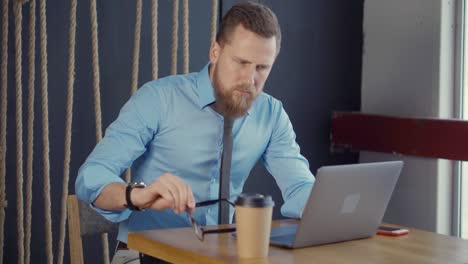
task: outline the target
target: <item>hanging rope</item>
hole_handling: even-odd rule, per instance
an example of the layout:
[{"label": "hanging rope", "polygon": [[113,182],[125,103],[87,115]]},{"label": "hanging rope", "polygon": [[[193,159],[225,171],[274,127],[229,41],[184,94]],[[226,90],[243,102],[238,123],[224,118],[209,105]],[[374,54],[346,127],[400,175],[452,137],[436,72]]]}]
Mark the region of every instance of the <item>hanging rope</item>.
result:
[{"label": "hanging rope", "polygon": [[[132,67],[131,94],[132,95],[137,91],[138,85],[139,62],[140,48],[141,23],[142,11],[142,0],[136,0],[136,16],[135,27],[134,42],[133,63]],[[131,177],[131,170],[129,167],[125,172],[125,181],[130,183]]]},{"label": "hanging rope", "polygon": [[210,45],[215,41],[217,29],[217,25],[218,7],[218,0],[212,0],[212,8],[211,27],[211,32]]},{"label": "hanging rope", "polygon": [[68,195],[68,190],[70,170],[71,148],[71,144],[73,113],[73,90],[75,78],[75,66],[76,22],[76,18],[77,0],[70,0],[70,13],[69,44],[68,51],[69,55],[68,68],[67,93],[66,112],[65,142],[64,143],[64,163],[62,187],[61,208],[58,255],[57,263],[62,264],[64,256],[64,248],[66,232],[66,225],[67,205],[66,203]]},{"label": "hanging rope", "polygon": [[47,263],[52,264],[53,262],[52,239],[51,216],[50,184],[49,138],[48,97],[48,74],[47,69],[48,65],[47,54],[47,43],[46,20],[46,0],[40,0],[40,11],[39,15],[40,21],[40,45],[41,77],[42,118],[43,138],[43,164],[44,200],[45,230],[45,241],[47,257]]},{"label": "hanging rope", "polygon": [[9,0],[2,0],[2,42],[1,47],[2,51],[1,68],[1,96],[0,125],[0,262],[3,263],[4,234],[5,210],[7,205],[5,180],[6,176],[6,143],[7,121],[7,83],[8,49],[8,38],[9,16],[8,12]]},{"label": "hanging rope", "polygon": [[185,74],[189,73],[189,1],[187,0],[183,0],[183,73]]},{"label": "hanging rope", "polygon": [[179,20],[178,16],[179,4],[179,0],[173,0],[173,19],[172,44],[171,65],[171,75],[173,75],[177,74],[177,60],[178,40],[178,20]]},{"label": "hanging rope", "polygon": [[152,79],[154,80],[158,79],[158,0],[152,0],[151,10],[152,24],[151,22],[152,28],[151,26],[152,34],[152,42],[151,40],[152,46]]},{"label": "hanging rope", "polygon": [[25,263],[30,263],[30,252],[32,220],[32,193],[33,171],[34,129],[34,108],[35,86],[34,84],[35,80],[35,62],[36,20],[36,0],[30,0],[29,25],[29,71],[28,94],[28,104],[27,137],[27,153],[26,176],[26,197],[25,240]]},{"label": "hanging rope", "polygon": [[14,1],[13,5],[15,33],[14,35],[15,43],[15,57],[16,65],[15,69],[16,91],[16,176],[17,184],[16,188],[17,194],[17,229],[18,263],[20,264],[24,263],[24,231],[23,226],[24,222],[23,193],[23,145],[22,106],[22,40],[21,36],[22,30],[22,3],[18,1]]},{"label": "hanging rope", "polygon": [[96,128],[96,141],[99,142],[102,138],[101,112],[100,93],[100,80],[99,65],[98,42],[98,26],[97,21],[96,0],[90,0],[90,12],[91,22],[92,44],[92,57],[93,77],[94,99],[95,120]]},{"label": "hanging rope", "polygon": [[137,91],[138,85],[139,61],[140,49],[141,22],[142,16],[142,0],[136,0],[136,19],[135,24],[134,45],[133,59],[132,76],[131,93],[132,95]]},{"label": "hanging rope", "polygon": [[[102,123],[101,119],[102,113],[101,114],[100,91],[100,83],[99,64],[98,41],[98,26],[97,19],[96,0],[90,0],[90,15],[91,21],[92,43],[92,55],[93,77],[94,99],[95,116],[96,128],[96,141],[99,142],[102,138]],[[101,236],[104,263],[110,263],[109,259],[109,252],[108,237],[107,233],[103,233]]]}]

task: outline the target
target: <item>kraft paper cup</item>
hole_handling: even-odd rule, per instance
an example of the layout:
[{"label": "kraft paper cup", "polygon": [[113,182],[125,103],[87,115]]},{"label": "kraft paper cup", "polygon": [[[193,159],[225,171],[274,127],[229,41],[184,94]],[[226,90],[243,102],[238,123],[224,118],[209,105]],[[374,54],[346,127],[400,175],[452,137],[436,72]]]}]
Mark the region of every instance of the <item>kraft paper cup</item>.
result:
[{"label": "kraft paper cup", "polygon": [[236,214],[235,212],[237,239],[237,251],[239,258],[263,258],[268,256],[270,234],[274,202],[270,195],[254,194],[240,194],[235,201]]}]

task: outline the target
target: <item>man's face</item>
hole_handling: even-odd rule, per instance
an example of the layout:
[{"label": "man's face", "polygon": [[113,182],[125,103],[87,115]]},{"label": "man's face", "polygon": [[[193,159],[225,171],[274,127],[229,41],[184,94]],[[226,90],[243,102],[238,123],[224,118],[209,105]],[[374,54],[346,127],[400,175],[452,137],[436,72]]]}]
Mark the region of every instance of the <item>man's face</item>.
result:
[{"label": "man's face", "polygon": [[256,98],[262,91],[265,82],[270,72],[276,57],[276,42],[275,37],[269,38],[265,38],[245,29],[242,25],[238,25],[232,34],[229,42],[227,42],[222,46],[215,42],[210,49],[210,59],[211,63],[210,76],[215,90],[216,98],[215,109],[222,114],[231,117],[239,117],[244,115],[251,106]]}]

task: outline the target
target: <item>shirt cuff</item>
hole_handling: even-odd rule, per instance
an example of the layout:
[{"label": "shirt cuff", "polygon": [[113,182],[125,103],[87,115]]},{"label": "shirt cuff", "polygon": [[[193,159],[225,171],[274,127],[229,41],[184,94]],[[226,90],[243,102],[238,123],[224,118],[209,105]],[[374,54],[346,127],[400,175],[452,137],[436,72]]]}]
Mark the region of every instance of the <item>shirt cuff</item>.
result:
[{"label": "shirt cuff", "polygon": [[313,185],[312,183],[303,186],[293,195],[291,196],[286,200],[281,208],[281,212],[283,216],[293,218],[301,218],[303,209],[310,195]]},{"label": "shirt cuff", "polygon": [[[93,203],[89,203],[90,207],[103,216],[103,217],[112,222],[121,222],[128,219],[132,211],[128,209],[120,210],[105,210],[95,206],[94,205]],[[98,190],[96,197],[92,200],[94,201],[97,197],[107,185],[106,185],[98,189]]]},{"label": "shirt cuff", "polygon": [[78,175],[77,181],[75,183],[75,191],[79,199],[89,204],[93,209],[99,213],[108,220],[114,222],[120,222],[126,220],[130,216],[131,212],[129,209],[119,210],[105,210],[97,207],[92,204],[97,198],[106,186],[112,183],[126,183],[119,177],[115,176],[110,172],[97,166],[92,166],[85,164],[80,169]]}]

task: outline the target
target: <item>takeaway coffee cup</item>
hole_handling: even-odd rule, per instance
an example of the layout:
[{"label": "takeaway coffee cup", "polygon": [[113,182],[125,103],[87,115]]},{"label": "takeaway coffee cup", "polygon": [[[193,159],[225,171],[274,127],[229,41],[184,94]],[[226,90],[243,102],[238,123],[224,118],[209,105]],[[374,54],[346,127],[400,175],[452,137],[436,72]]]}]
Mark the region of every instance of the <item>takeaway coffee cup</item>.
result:
[{"label": "takeaway coffee cup", "polygon": [[268,254],[270,233],[271,229],[272,213],[274,202],[270,195],[254,194],[245,193],[238,196],[235,202],[236,211],[235,215],[237,235],[237,252],[239,258],[253,258],[266,257]]}]

